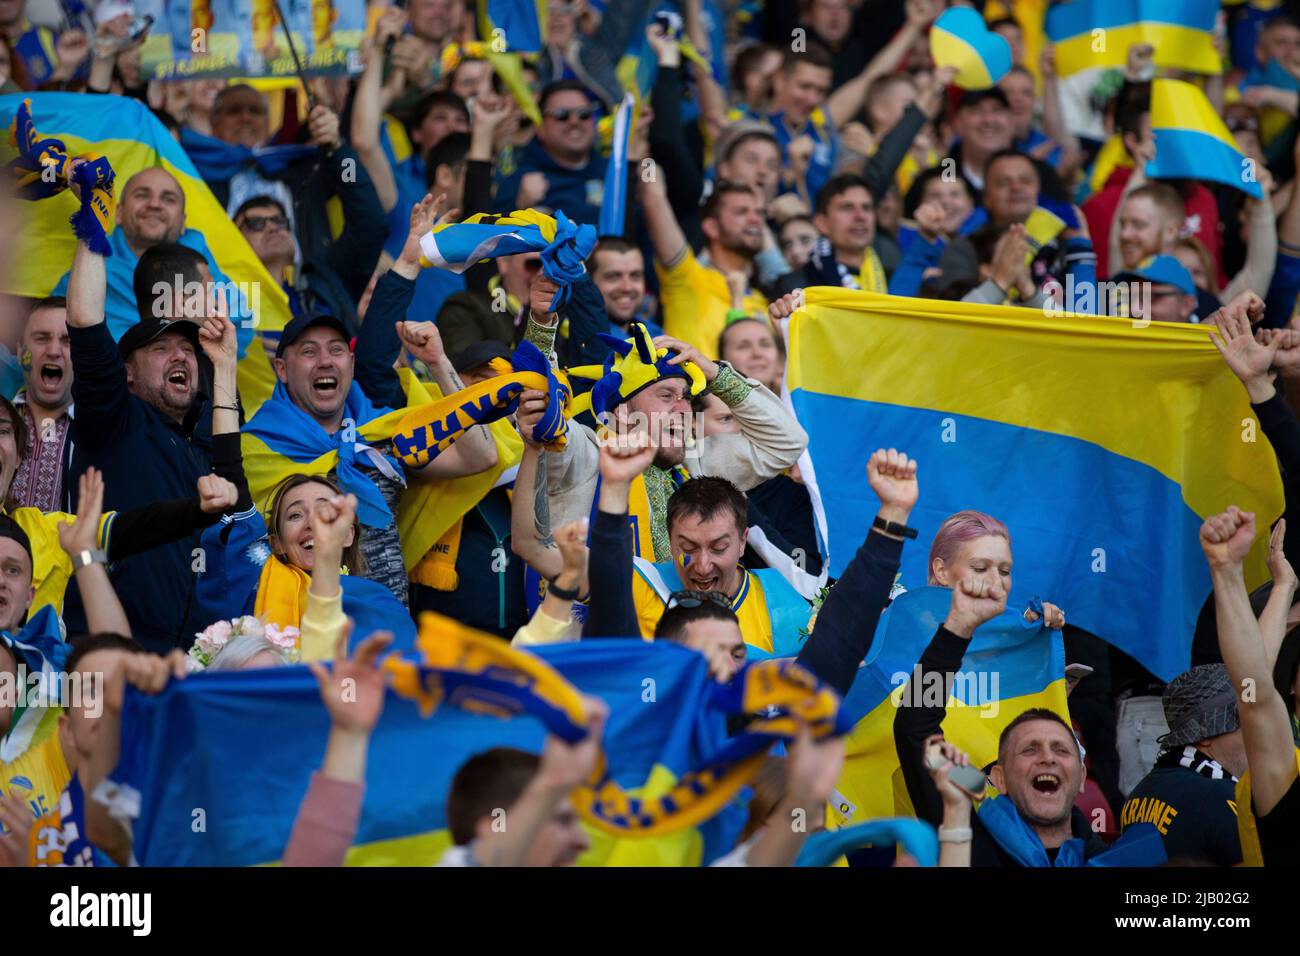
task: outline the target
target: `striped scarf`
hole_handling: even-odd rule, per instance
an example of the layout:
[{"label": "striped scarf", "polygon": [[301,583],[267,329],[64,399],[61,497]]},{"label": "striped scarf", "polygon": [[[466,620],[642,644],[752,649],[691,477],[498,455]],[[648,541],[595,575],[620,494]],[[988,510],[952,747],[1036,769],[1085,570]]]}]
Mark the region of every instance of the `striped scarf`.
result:
[{"label": "striped scarf", "polygon": [[1191,770],[1199,775],[1211,779],[1236,781],[1237,778],[1224,769],[1219,763],[1192,745],[1187,745],[1180,750],[1173,748],[1161,749],[1154,766],[1166,768],[1179,767]]},{"label": "striped scarf", "polygon": [[884,293],[888,291],[888,281],[879,256],[871,246],[867,246],[859,272],[856,276],[837,259],[828,239],[820,236],[805,267],[810,279],[810,285],[826,285],[866,291]]}]

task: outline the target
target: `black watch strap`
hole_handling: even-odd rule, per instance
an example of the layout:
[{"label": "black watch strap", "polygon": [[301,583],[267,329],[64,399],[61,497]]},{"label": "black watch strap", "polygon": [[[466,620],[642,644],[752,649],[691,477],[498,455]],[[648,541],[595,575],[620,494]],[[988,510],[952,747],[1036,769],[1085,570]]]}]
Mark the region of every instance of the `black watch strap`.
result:
[{"label": "black watch strap", "polygon": [[891,521],[886,521],[878,516],[873,519],[872,527],[892,535],[907,538],[914,539],[918,537],[918,533],[916,529]]},{"label": "black watch strap", "polygon": [[547,592],[562,600],[575,601],[579,598],[580,588],[565,589],[557,585],[553,579],[548,582]]}]

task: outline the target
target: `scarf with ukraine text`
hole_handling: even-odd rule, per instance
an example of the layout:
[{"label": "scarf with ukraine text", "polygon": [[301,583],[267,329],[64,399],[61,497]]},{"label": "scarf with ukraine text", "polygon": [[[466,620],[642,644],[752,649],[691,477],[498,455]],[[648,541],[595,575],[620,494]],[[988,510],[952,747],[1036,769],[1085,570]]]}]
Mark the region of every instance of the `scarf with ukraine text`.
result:
[{"label": "scarf with ukraine text", "polygon": [[32,119],[30,98],[19,106],[10,130],[10,144],[17,148],[19,154],[7,165],[15,180],[16,195],[25,200],[36,201],[52,197],[72,187],[81,204],[69,219],[77,238],[100,256],[108,257],[113,254],[107,238],[113,226],[115,204],[114,197],[114,172],[107,158],[94,152],[71,158],[63,140],[39,136]]}]

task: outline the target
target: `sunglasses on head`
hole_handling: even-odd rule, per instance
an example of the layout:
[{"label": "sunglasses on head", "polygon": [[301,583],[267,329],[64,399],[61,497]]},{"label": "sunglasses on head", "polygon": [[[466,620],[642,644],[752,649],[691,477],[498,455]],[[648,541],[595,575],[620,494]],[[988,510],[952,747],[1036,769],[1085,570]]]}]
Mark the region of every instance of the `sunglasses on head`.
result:
[{"label": "sunglasses on head", "polygon": [[581,108],[558,108],[546,111],[545,115],[559,122],[567,122],[571,117],[581,122],[589,121],[595,114],[595,110],[590,107],[583,107]]},{"label": "sunglasses on head", "polygon": [[679,606],[688,609],[698,608],[708,603],[713,603],[725,609],[731,610],[731,603],[727,595],[718,591],[702,591],[686,589],[673,592],[669,597],[666,609]]},{"label": "sunglasses on head", "polygon": [[289,224],[287,217],[282,215],[261,216],[249,215],[243,219],[242,227],[254,232],[261,232],[270,224],[287,231]]}]

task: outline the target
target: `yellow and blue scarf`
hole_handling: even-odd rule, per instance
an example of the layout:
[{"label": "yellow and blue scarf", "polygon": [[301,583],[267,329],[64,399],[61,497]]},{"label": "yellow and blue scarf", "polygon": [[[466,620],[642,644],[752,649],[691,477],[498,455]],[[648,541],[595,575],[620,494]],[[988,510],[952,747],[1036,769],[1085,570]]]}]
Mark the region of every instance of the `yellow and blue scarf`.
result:
[{"label": "yellow and blue scarf", "polygon": [[[574,804],[587,823],[617,836],[662,836],[697,824],[716,814],[756,772],[772,743],[792,738],[806,724],[818,739],[843,734],[849,727],[840,715],[838,695],[792,661],[765,661],[748,664],[729,684],[714,687],[710,703],[729,714],[756,716],[743,733],[731,739],[706,766],[685,774],[667,793],[655,798],[631,797],[612,777],[603,757],[590,779],[574,793]],[[416,702],[427,717],[445,702],[473,713],[510,717],[526,713],[539,719],[549,732],[573,744],[586,736],[588,720],[578,691],[545,661],[441,615],[423,613],[416,645],[420,661],[390,658],[384,663],[397,693]]]},{"label": "yellow and blue scarf", "polygon": [[[74,185],[81,204],[69,220],[77,238],[85,242],[92,251],[104,257],[113,255],[107,236],[112,229],[114,218],[114,172],[107,158],[96,153],[88,153],[78,157],[69,157],[66,145],[61,140],[39,137],[32,120],[30,99],[25,99],[17,110],[10,133],[10,141],[18,150],[18,154],[8,165],[15,178],[17,195],[21,198],[35,201],[56,195]],[[86,161],[71,169],[73,158]]]},{"label": "yellow and blue scarf", "polygon": [[568,299],[570,285],[586,273],[585,262],[595,245],[597,237],[595,227],[574,223],[560,210],[554,218],[526,208],[506,215],[477,213],[460,222],[436,226],[420,239],[423,266],[434,266],[459,274],[481,261],[532,251],[540,252],[543,273],[559,287],[549,307],[552,312],[558,310]]}]

